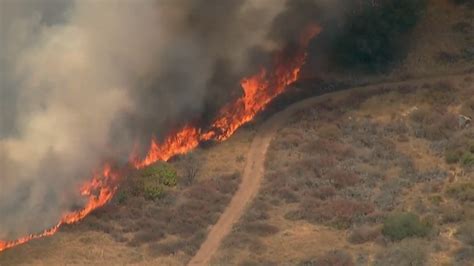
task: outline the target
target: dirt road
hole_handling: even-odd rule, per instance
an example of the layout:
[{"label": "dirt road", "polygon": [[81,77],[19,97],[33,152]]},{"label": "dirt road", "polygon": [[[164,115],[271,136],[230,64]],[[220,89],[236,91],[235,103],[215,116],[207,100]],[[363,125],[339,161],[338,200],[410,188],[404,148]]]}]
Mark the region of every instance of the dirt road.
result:
[{"label": "dirt road", "polygon": [[427,77],[404,81],[384,82],[376,84],[359,87],[348,90],[317,96],[295,103],[284,110],[274,115],[262,125],[252,143],[246,160],[246,164],[239,188],[232,199],[230,203],[215,225],[211,229],[206,239],[188,265],[208,265],[211,259],[218,249],[222,241],[230,232],[233,226],[240,218],[243,214],[247,206],[258,192],[264,173],[264,168],[265,156],[269,145],[276,131],[295,111],[307,108],[318,102],[324,101],[328,97],[338,95],[338,97],[346,96],[352,91],[356,89],[367,90],[374,90],[381,86],[399,86],[405,84],[422,83],[426,81],[440,80],[444,80],[452,78],[461,78],[466,74],[454,74],[443,77]]},{"label": "dirt road", "polygon": [[308,107],[320,97],[315,97],[297,103],[274,115],[262,125],[252,143],[246,159],[246,165],[243,174],[241,183],[236,193],[216,224],[212,227],[205,241],[196,254],[191,260],[188,265],[208,265],[212,257],[219,247],[222,240],[229,234],[232,229],[233,225],[237,222],[244,212],[249,202],[254,198],[258,191],[264,174],[264,168],[265,156],[269,145],[277,129],[297,110]]}]

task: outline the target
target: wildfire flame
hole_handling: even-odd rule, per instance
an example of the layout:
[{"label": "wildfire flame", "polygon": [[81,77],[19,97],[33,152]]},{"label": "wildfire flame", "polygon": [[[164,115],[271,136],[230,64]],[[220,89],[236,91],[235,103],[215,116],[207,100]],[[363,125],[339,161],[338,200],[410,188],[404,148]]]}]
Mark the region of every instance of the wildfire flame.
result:
[{"label": "wildfire flame", "polygon": [[35,234],[31,234],[13,241],[0,241],[0,252],[4,250],[27,242],[31,240],[53,235],[58,231],[61,225],[74,223],[82,219],[94,210],[108,203],[112,198],[118,186],[119,175],[113,171],[109,164],[105,164],[101,173],[95,174],[90,182],[83,184],[80,190],[80,194],[87,199],[87,203],[81,210],[65,213],[60,220],[55,226],[40,233]]},{"label": "wildfire flame", "polygon": [[145,159],[139,160],[136,156],[132,156],[131,164],[138,168],[142,168],[150,165],[158,161],[166,161],[170,158],[176,155],[185,153],[197,147],[201,142],[211,140],[223,141],[229,138],[239,127],[253,119],[255,115],[264,109],[274,98],[283,93],[286,87],[297,80],[301,69],[306,59],[306,50],[310,40],[316,36],[322,29],[316,25],[310,25],[303,32],[299,41],[299,46],[294,56],[290,58],[286,58],[283,53],[276,54],[272,66],[271,71],[263,68],[256,74],[250,77],[243,78],[240,83],[243,90],[243,96],[223,107],[207,131],[188,125],[183,128],[174,134],[169,135],[161,145],[153,138],[150,148]]},{"label": "wildfire flame", "polygon": [[[275,55],[271,69],[262,68],[257,74],[242,79],[240,84],[243,90],[243,96],[223,107],[218,113],[217,117],[208,129],[203,129],[188,125],[170,135],[160,144],[156,138],[151,139],[151,144],[146,157],[142,160],[132,153],[130,165],[138,169],[148,166],[158,161],[166,161],[176,155],[186,153],[195,148],[202,142],[211,140],[222,141],[227,139],[241,126],[250,121],[271,102],[274,98],[283,93],[286,87],[297,80],[301,69],[306,59],[306,49],[310,40],[316,36],[321,30],[320,26],[311,25],[304,30],[299,42],[299,46],[290,59],[282,53]],[[25,243],[31,240],[53,235],[58,231],[61,225],[75,223],[82,219],[94,210],[103,206],[110,201],[118,188],[119,174],[113,170],[109,164],[105,164],[100,174],[95,174],[92,179],[81,187],[80,194],[87,199],[86,205],[80,210],[64,214],[56,226],[37,234],[32,234],[13,241],[0,241],[0,251]]]}]

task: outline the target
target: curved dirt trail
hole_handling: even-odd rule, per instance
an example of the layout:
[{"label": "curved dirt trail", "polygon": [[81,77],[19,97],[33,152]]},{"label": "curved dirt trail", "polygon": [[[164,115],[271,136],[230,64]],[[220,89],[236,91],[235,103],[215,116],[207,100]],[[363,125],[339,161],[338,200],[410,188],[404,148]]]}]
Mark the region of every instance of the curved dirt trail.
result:
[{"label": "curved dirt trail", "polygon": [[269,145],[276,131],[295,111],[309,106],[322,97],[314,97],[294,104],[282,111],[274,115],[261,126],[258,131],[256,136],[253,140],[246,159],[246,165],[243,172],[241,184],[223,213],[215,225],[211,228],[206,239],[188,265],[208,265],[212,257],[219,247],[222,240],[229,234],[232,229],[233,225],[237,222],[244,212],[248,204],[258,192],[264,173],[264,168],[265,156]]},{"label": "curved dirt trail", "polygon": [[383,85],[386,86],[392,85],[393,86],[414,83],[421,83],[426,81],[443,80],[447,78],[462,77],[470,75],[463,73],[455,73],[442,77],[423,77],[415,79],[402,81],[389,81],[363,86],[357,86],[351,89],[347,89],[342,91],[326,93],[322,95],[312,97],[295,103],[283,110],[275,114],[261,126],[251,145],[250,149],[247,155],[246,164],[240,185],[237,191],[216,224],[211,229],[207,237],[196,254],[190,261],[188,265],[209,265],[211,259],[218,249],[222,240],[229,234],[233,226],[243,214],[247,206],[258,192],[264,173],[264,168],[265,156],[269,145],[277,129],[293,114],[299,110],[307,108],[332,96],[347,97],[351,91],[358,89],[367,90],[375,89]]}]

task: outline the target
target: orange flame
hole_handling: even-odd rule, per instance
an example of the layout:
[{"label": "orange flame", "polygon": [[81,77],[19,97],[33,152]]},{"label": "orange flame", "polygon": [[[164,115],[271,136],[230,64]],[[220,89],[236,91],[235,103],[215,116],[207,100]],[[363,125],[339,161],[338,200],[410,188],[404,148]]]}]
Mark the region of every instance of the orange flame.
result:
[{"label": "orange flame", "polygon": [[132,164],[136,168],[142,168],[152,164],[158,161],[167,161],[172,157],[178,154],[182,154],[187,152],[195,148],[199,145],[200,135],[200,130],[196,128],[189,126],[185,126],[184,128],[174,134],[170,134],[164,141],[160,146],[156,139],[152,139],[150,148],[148,153],[144,160],[140,161],[136,156],[132,156]]},{"label": "orange flame", "polygon": [[86,197],[88,201],[84,207],[80,210],[66,213],[62,216],[59,222],[55,226],[40,233],[35,234],[31,234],[13,241],[0,241],[0,252],[4,250],[27,242],[31,240],[53,235],[57,232],[61,225],[74,223],[82,219],[94,210],[108,203],[112,198],[117,188],[119,175],[112,171],[111,165],[107,164],[103,166],[102,174],[95,174],[93,178],[82,186],[80,190],[81,196]]},{"label": "orange flame", "polygon": [[243,96],[222,108],[211,126],[207,131],[188,125],[176,133],[169,136],[161,145],[157,143],[156,138],[152,140],[151,145],[146,157],[142,161],[138,160],[136,156],[133,156],[132,164],[137,168],[142,168],[152,164],[158,161],[166,161],[170,158],[176,155],[185,153],[197,147],[200,142],[211,140],[223,141],[229,138],[239,127],[253,119],[257,113],[263,110],[274,98],[283,93],[287,86],[297,80],[301,69],[306,59],[306,49],[311,39],[321,32],[321,28],[316,25],[311,25],[303,31],[299,41],[300,46],[293,57],[289,59],[285,58],[283,54],[278,54],[274,59],[272,71],[263,68],[256,74],[241,80],[241,86],[243,90]]},{"label": "orange flame", "polygon": [[[222,108],[208,131],[188,125],[170,135],[160,144],[156,139],[152,139],[149,151],[142,161],[133,152],[131,157],[131,165],[138,169],[148,166],[158,161],[166,161],[176,155],[185,153],[197,147],[201,142],[212,140],[223,141],[229,138],[239,127],[253,119],[257,113],[263,110],[274,98],[283,93],[286,87],[297,80],[301,69],[306,59],[306,49],[310,40],[322,31],[319,26],[311,25],[304,30],[299,42],[299,47],[292,58],[286,58],[283,54],[279,54],[275,57],[271,70],[263,68],[256,74],[241,80],[241,86],[243,90],[243,96]],[[61,225],[74,223],[82,219],[94,210],[103,206],[111,200],[117,189],[119,176],[107,163],[103,168],[102,173],[94,175],[92,179],[81,187],[80,194],[88,200],[85,206],[80,210],[64,214],[56,226],[37,234],[32,234],[13,241],[0,241],[0,251],[25,243],[31,240],[53,235],[58,231]]]}]

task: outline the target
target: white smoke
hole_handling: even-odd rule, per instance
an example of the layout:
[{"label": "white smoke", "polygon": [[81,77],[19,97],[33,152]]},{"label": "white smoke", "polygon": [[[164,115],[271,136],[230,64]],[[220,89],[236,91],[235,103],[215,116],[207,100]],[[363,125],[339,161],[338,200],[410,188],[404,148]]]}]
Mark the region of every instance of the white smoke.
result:
[{"label": "white smoke", "polygon": [[[54,225],[62,214],[78,204],[78,186],[87,179],[105,157],[125,157],[136,138],[133,127],[117,123],[122,119],[149,112],[155,126],[143,125],[151,135],[166,121],[178,117],[186,110],[197,111],[201,109],[207,93],[207,87],[215,71],[216,60],[223,58],[230,62],[233,70],[239,72],[246,67],[246,54],[250,48],[257,46],[269,47],[266,36],[273,18],[283,7],[283,1],[263,0],[248,1],[128,0],[1,0],[0,6],[0,240],[13,239],[28,233],[37,232]],[[137,94],[154,101],[145,108]],[[111,136],[118,135],[117,141],[112,141]],[[196,15],[198,19],[195,24],[192,19]]]}]

